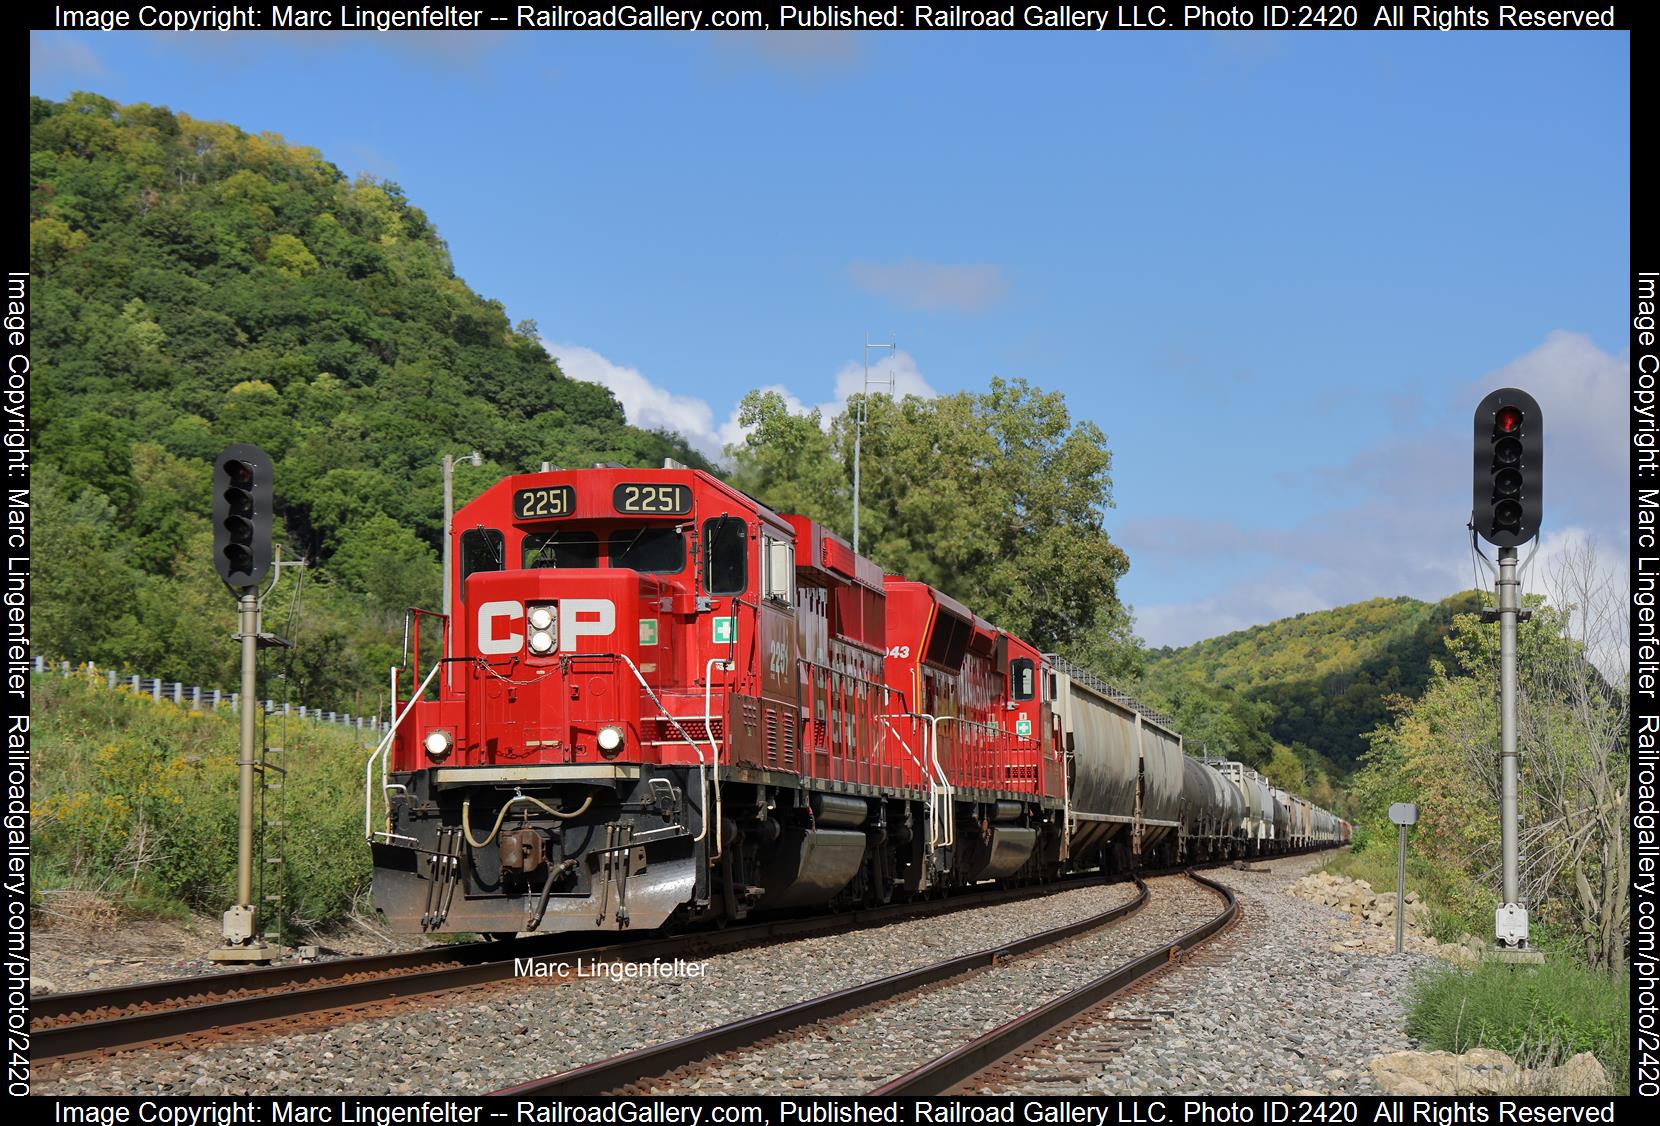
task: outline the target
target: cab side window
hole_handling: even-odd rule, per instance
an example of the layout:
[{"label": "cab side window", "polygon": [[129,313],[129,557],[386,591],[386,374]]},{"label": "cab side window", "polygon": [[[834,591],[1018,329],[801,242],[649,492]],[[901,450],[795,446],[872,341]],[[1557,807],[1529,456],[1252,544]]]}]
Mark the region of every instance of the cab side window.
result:
[{"label": "cab side window", "polygon": [[460,548],[463,584],[468,576],[476,572],[489,572],[505,570],[505,546],[503,533],[496,529],[477,527],[463,532],[460,541]]},{"label": "cab side window", "polygon": [[795,597],[794,544],[763,534],[762,541],[762,564],[764,571],[764,583],[763,594],[767,598],[794,606]]},{"label": "cab side window", "polygon": [[705,583],[708,593],[716,595],[741,594],[747,589],[747,529],[742,517],[729,515],[706,520],[703,527],[704,553],[703,564]]},{"label": "cab side window", "polygon": [[1010,686],[1012,698],[1017,701],[1028,701],[1032,699],[1036,688],[1036,674],[1033,660],[1028,658],[1019,658],[1010,662]]}]

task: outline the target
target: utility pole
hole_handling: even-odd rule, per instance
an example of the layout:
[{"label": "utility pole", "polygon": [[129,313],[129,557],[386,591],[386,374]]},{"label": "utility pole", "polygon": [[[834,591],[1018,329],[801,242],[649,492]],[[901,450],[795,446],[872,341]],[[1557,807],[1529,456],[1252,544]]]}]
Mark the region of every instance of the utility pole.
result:
[{"label": "utility pole", "polygon": [[[444,658],[450,657],[450,620],[452,613],[452,568],[451,533],[453,518],[453,471],[456,458],[447,452],[441,460],[443,475],[443,524],[441,540],[442,579],[441,592],[441,607],[444,618]],[[474,450],[464,458],[475,467],[482,466],[482,457],[479,451]],[[449,679],[449,669],[446,665],[445,676],[447,684]]]},{"label": "utility pole", "polygon": [[[855,414],[855,443],[853,505],[852,547],[855,554],[860,552],[860,510],[862,431],[867,415],[867,402],[872,384],[870,376],[869,353],[872,348],[889,349],[891,354],[896,354],[897,342],[871,344],[867,332],[864,339],[863,354],[864,371],[862,392]],[[875,385],[887,387],[891,396],[895,384],[893,378],[877,380]]]}]

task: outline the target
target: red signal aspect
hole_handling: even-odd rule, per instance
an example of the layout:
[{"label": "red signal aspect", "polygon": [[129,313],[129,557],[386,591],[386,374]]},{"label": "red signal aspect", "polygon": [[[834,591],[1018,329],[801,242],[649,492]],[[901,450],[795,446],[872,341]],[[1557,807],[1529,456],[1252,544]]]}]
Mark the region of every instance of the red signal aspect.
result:
[{"label": "red signal aspect", "polygon": [[1495,423],[1496,428],[1499,433],[1508,434],[1514,433],[1519,430],[1522,422],[1522,411],[1512,406],[1506,406],[1497,412]]}]

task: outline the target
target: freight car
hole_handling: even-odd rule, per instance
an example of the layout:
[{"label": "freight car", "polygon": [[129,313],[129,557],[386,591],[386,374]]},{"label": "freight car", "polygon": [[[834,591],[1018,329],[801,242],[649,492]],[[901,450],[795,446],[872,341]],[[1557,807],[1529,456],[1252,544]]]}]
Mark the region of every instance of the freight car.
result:
[{"label": "freight car", "polygon": [[1268,854],[1336,839],[1340,823],[1236,764],[1206,765],[1186,756],[1173,724],[1079,668],[1033,647],[933,586],[885,573],[829,530],[803,517],[781,515],[711,475],[670,463],[652,472],[611,467],[509,476],[460,509],[451,527],[453,615],[411,611],[402,664],[392,670],[392,726],[365,767],[365,832],[373,852],[375,905],[398,930],[502,933],[657,927],[744,918],[753,912],[875,904],[983,882],[1051,880],[1065,871]]}]

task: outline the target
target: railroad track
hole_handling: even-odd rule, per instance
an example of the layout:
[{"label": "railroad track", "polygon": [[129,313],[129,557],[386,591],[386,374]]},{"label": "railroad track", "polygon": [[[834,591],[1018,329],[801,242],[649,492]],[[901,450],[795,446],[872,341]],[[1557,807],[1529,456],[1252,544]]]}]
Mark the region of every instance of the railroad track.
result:
[{"label": "railroad track", "polygon": [[[853,1032],[846,1039],[867,1051],[873,1043],[893,1052],[892,1038],[840,1027],[903,1014],[904,1007],[937,990],[951,991],[984,974],[1010,973],[1005,967],[1017,962],[1028,965],[1070,950],[1075,963],[1089,964],[1097,950],[1090,941],[1146,907],[1150,898],[1148,886],[1139,879],[1136,899],[1098,914],[1006,944],[949,959],[494,1092],[498,1095],[582,1096],[609,1093],[704,1093],[742,1089],[746,1055],[763,1055],[781,1046],[783,1034],[802,1029],[797,1039],[834,1042],[839,1032]],[[982,1035],[967,1031],[970,1041],[876,1089],[877,1094],[936,1094],[969,1078],[1000,1058],[1173,960],[1173,948],[1184,951],[1223,928],[1238,909],[1229,889],[1188,872],[1185,879],[1226,901],[1222,913],[1195,928],[1182,923],[1180,933],[1100,977]],[[983,988],[976,998],[946,998],[941,1010],[973,1013],[988,995]],[[704,1087],[703,1079],[724,1069],[728,1076]],[[1177,915],[1160,923],[1168,936]],[[1031,970],[1040,979],[1049,967]],[[1136,948],[1145,950],[1151,940],[1141,940]]]},{"label": "railroad track", "polygon": [[561,962],[570,967],[705,956],[775,941],[837,933],[918,917],[993,905],[1109,882],[1109,877],[1091,876],[1049,884],[963,893],[944,898],[669,936],[651,934],[595,945],[586,936],[556,935],[432,947],[416,951],[152,982],[101,990],[46,995],[35,999],[31,1011],[32,1055],[37,1062],[246,1029],[271,1021],[351,1009],[470,988],[517,977],[526,960],[540,966]]},{"label": "railroad track", "polygon": [[988,1079],[993,1088],[1016,1076],[1020,1060],[1051,1048],[1056,1037],[1065,1029],[1154,974],[1168,968],[1236,922],[1240,908],[1232,889],[1191,872],[1187,876],[1220,895],[1225,905],[1219,914],[1170,942],[1111,969],[1090,982],[1026,1012],[869,1092],[875,1095],[928,1096],[982,1089]]}]

